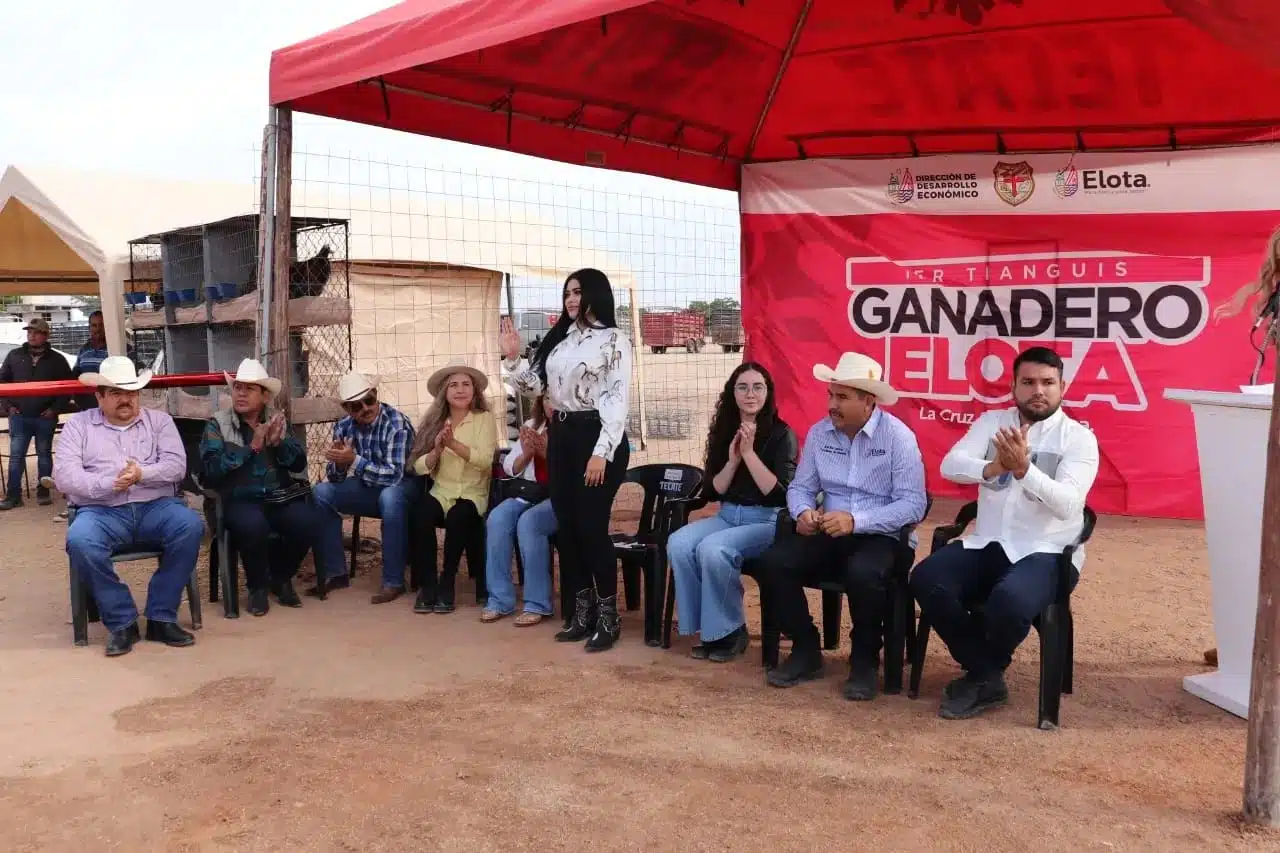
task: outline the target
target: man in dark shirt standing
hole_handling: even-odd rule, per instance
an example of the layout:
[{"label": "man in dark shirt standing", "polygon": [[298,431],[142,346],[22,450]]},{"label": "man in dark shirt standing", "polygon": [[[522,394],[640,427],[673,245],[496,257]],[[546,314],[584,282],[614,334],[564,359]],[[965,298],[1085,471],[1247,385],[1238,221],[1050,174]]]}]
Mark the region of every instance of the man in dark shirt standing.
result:
[{"label": "man in dark shirt standing", "polygon": [[[102,310],[95,310],[88,316],[89,338],[80,349],[72,369],[73,379],[85,373],[96,373],[101,364],[109,355]],[[94,393],[76,395],[73,399],[76,409],[82,411],[98,407]],[[129,345],[126,355],[140,371],[144,366],[139,362],[135,349]]]},{"label": "man in dark shirt standing", "polygon": [[[53,461],[52,456],[53,435],[59,411],[67,408],[69,397],[36,397],[0,398],[0,412],[8,417],[10,453],[6,498],[0,502],[0,510],[8,510],[22,505],[22,480],[26,465],[26,456],[31,440],[35,440],[39,478],[52,476]],[[69,380],[73,378],[70,364],[48,344],[50,325],[45,319],[36,318],[26,326],[27,343],[10,351],[0,366],[0,383]],[[42,485],[37,490],[37,502],[43,506],[51,503],[49,489]]]}]

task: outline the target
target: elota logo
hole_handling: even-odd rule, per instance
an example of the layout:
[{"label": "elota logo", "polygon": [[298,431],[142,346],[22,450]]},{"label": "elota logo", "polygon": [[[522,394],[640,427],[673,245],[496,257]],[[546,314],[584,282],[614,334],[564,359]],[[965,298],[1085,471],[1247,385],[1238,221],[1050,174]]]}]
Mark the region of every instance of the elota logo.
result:
[{"label": "elota logo", "polygon": [[1149,188],[1148,178],[1144,173],[1125,170],[1118,172],[1099,169],[1081,170],[1082,182],[1082,190],[1087,193],[1094,192],[1140,192]]}]

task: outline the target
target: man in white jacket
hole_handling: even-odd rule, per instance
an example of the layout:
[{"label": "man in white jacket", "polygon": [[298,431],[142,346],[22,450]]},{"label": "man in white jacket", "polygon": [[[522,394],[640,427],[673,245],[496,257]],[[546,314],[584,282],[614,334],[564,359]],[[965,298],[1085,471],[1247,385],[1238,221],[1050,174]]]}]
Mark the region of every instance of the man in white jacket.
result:
[{"label": "man in white jacket", "polygon": [[[1098,473],[1099,447],[1093,432],[1060,410],[1064,389],[1062,359],[1050,349],[1036,346],[1021,353],[1014,362],[1013,408],[984,412],[943,460],[940,473],[950,481],[979,486],[978,511],[973,533],[954,542],[923,561],[913,571],[910,586],[923,611],[966,674],[947,685],[939,715],[949,719],[969,718],[1008,701],[1008,692],[1003,675],[1015,651],[1028,634],[1034,619],[1057,595],[1059,555],[1081,534],[1086,497]],[[1075,551],[1072,585],[1077,581],[1084,554],[1082,549]],[[969,608],[981,604],[980,619]]]}]

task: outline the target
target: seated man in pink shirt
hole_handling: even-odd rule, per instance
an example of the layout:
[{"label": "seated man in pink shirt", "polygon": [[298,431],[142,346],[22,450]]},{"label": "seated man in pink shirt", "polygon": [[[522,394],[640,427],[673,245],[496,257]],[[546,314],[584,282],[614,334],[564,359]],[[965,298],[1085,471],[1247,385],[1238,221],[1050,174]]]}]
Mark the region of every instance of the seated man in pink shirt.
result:
[{"label": "seated man in pink shirt", "polygon": [[126,655],[140,638],[137,609],[129,588],[120,580],[110,559],[114,551],[140,545],[153,545],[163,549],[159,568],[150,581],[146,609],[146,639],[174,646],[190,646],[195,637],[177,625],[177,609],[196,562],[204,530],[204,521],[179,498],[179,486],[188,471],[185,450],[173,419],[166,413],[141,407],[139,391],[151,380],[150,370],[138,374],[132,360],[116,356],[103,360],[98,373],[82,373],[79,380],[95,389],[98,408],[77,413],[65,422],[55,454],[54,475],[56,486],[77,511],[67,533],[66,546],[72,568],[90,587],[109,637],[106,649],[107,656]]}]

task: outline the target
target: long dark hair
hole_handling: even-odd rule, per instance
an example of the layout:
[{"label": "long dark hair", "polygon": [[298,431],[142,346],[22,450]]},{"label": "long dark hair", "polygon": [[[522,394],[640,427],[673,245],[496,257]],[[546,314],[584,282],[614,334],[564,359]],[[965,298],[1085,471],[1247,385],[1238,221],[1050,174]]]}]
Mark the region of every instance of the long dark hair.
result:
[{"label": "long dark hair", "polygon": [[571,280],[577,280],[581,293],[578,315],[585,324],[588,314],[594,317],[596,324],[608,328],[616,328],[614,295],[608,277],[598,269],[584,268],[570,274],[566,279],[562,290],[562,312],[556,323],[545,335],[533,359],[532,367],[546,385],[546,359],[555,347],[566,338],[570,327],[575,321],[563,307],[564,298]]},{"label": "long dark hair", "polygon": [[734,388],[740,376],[746,372],[753,371],[760,373],[766,385],[766,400],[756,419],[757,426],[755,448],[758,452],[762,449],[777,421],[777,410],[774,383],[770,374],[759,362],[747,361],[736,367],[727,380],[720,395],[710,424],[706,448],[706,471],[708,477],[714,477],[728,461],[730,443],[741,424],[741,416],[735,397]]}]

